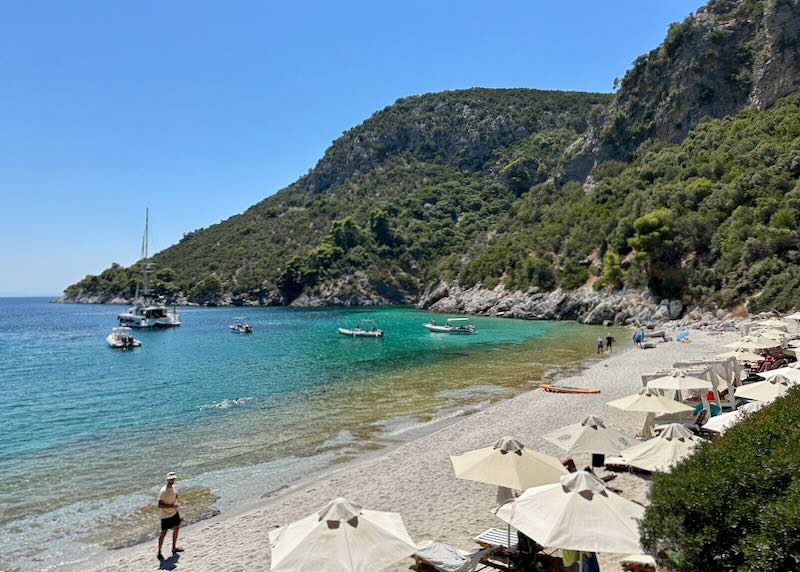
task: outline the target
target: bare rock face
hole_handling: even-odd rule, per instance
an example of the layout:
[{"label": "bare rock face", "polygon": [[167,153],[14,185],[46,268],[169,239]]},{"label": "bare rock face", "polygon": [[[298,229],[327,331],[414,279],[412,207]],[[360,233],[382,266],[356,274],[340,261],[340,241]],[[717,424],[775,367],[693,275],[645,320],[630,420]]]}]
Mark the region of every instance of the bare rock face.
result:
[{"label": "bare rock face", "polygon": [[764,110],[777,100],[800,89],[800,0],[757,0],[750,2],[712,1],[682,22],[670,26],[667,36],[659,47],[638,58],[622,80],[619,89],[605,114],[599,117],[578,143],[579,150],[571,155],[564,168],[563,178],[584,180],[594,166],[609,159],[626,160],[639,145],[649,137],[679,143],[704,117],[722,118],[748,106]]},{"label": "bare rock face", "polygon": [[652,295],[634,290],[598,291],[587,288],[572,290],[557,289],[549,292],[541,292],[536,287],[524,292],[507,290],[501,285],[489,290],[478,285],[470,288],[464,288],[456,282],[446,286],[438,285],[425,292],[416,306],[420,308],[443,313],[463,313],[514,318],[552,320],[575,320],[588,324],[612,324],[646,326],[657,324],[679,316],[683,308],[680,301],[657,300]]}]

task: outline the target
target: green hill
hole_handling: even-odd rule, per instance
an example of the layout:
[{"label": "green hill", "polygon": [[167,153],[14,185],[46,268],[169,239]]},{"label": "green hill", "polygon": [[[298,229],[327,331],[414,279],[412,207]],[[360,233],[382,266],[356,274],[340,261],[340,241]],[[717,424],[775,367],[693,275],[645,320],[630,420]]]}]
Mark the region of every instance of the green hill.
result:
[{"label": "green hill", "polygon": [[[441,280],[492,288],[500,284],[512,290],[594,287],[649,287],[655,294],[731,306],[751,300],[754,308],[786,308],[800,302],[800,263],[796,225],[800,207],[800,95],[779,99],[800,88],[800,4],[795,0],[716,0],[670,29],[663,45],[636,60],[614,95],[518,90],[473,89],[402,98],[336,139],[313,170],[285,189],[222,223],[187,234],[179,243],[155,255],[160,293],[196,301],[316,304],[357,304],[413,302],[425,288]],[[133,295],[137,268],[113,267],[65,289],[67,301],[100,301]]]}]

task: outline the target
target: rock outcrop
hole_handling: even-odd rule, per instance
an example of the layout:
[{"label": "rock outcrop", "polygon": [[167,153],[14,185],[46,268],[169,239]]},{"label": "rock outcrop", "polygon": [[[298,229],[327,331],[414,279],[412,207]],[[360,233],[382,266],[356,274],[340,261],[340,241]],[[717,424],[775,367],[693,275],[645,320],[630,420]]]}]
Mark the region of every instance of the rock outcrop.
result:
[{"label": "rock outcrop", "polygon": [[445,313],[458,313],[526,319],[557,320],[575,320],[587,324],[611,324],[650,327],[672,321],[676,327],[703,326],[718,326],[721,320],[732,320],[734,316],[722,310],[719,316],[711,310],[701,311],[693,309],[684,313],[684,303],[679,299],[659,299],[649,292],[629,289],[611,291],[582,288],[571,290],[558,289],[546,292],[533,288],[523,292],[506,290],[501,284],[493,289],[486,289],[479,286],[464,288],[456,283],[447,284],[439,283],[428,288],[417,304],[419,308]]}]

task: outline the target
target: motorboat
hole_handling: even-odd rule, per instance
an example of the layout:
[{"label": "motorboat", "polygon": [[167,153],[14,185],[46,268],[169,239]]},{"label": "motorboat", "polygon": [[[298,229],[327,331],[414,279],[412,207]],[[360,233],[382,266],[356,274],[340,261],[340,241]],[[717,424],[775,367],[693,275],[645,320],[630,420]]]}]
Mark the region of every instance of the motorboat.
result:
[{"label": "motorboat", "polygon": [[253,329],[251,325],[247,323],[243,317],[234,318],[234,323],[229,326],[231,332],[235,333],[248,334],[253,332]]},{"label": "motorboat", "polygon": [[139,285],[137,281],[135,298],[138,302],[125,313],[119,314],[117,318],[120,326],[135,328],[162,328],[175,327],[181,325],[176,309],[167,307],[161,298],[152,298],[149,286],[149,274],[151,263],[148,259],[149,212],[146,209],[146,220],[141,252],[140,263],[142,270],[142,288],[140,297]]},{"label": "motorboat", "polygon": [[434,319],[424,324],[424,327],[433,333],[457,334],[466,335],[475,334],[477,331],[474,325],[469,322],[469,318],[460,317],[456,318],[448,318],[444,325],[438,325]]},{"label": "motorboat", "polygon": [[371,337],[375,338],[383,336],[383,331],[378,328],[374,320],[358,320],[354,328],[338,328],[337,331],[340,334],[355,337]]},{"label": "motorboat", "polygon": [[111,348],[118,349],[130,349],[142,346],[141,341],[134,338],[132,329],[127,327],[113,327],[111,333],[107,336],[106,341]]}]

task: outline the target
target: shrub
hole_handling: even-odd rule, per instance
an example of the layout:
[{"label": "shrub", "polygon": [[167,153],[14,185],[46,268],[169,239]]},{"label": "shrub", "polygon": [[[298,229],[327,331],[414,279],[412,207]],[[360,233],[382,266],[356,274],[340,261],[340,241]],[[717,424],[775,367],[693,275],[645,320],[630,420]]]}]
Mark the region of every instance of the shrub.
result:
[{"label": "shrub", "polygon": [[643,547],[659,554],[660,563],[669,569],[681,572],[728,570],[756,571],[779,570],[797,570],[800,565],[800,436],[800,389],[795,389],[727,431],[721,438],[705,445],[667,474],[655,474],[650,495],[651,505],[646,509],[641,529]]}]

